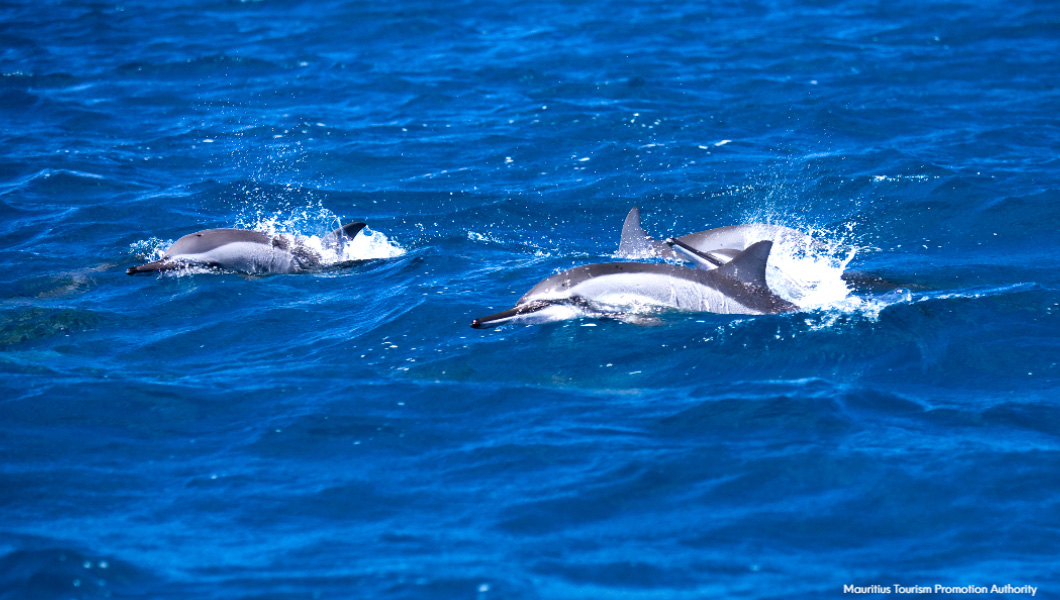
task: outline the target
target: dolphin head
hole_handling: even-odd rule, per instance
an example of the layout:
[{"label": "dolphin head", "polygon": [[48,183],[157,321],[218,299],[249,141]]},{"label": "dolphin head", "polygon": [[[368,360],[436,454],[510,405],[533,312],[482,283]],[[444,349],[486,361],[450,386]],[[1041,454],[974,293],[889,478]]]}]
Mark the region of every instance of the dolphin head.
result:
[{"label": "dolphin head", "polygon": [[587,302],[578,298],[565,298],[567,299],[546,300],[542,299],[519,303],[513,308],[473,320],[471,324],[472,328],[481,329],[490,328],[509,323],[515,322],[528,325],[533,324],[541,324],[571,319],[586,314],[587,310]]},{"label": "dolphin head", "polygon": [[244,243],[271,246],[274,238],[264,233],[255,231],[235,229],[208,229],[183,236],[171,245],[166,251],[162,259],[127,269],[127,275],[175,270],[195,265],[209,267],[222,267],[219,263],[201,258],[218,249],[230,244]]}]

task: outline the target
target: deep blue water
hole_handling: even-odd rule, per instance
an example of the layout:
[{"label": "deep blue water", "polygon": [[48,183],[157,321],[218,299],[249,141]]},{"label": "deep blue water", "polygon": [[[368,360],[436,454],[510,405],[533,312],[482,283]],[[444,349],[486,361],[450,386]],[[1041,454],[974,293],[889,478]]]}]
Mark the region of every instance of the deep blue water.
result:
[{"label": "deep blue water", "polygon": [[[1060,235],[1060,21],[1054,2],[534,2],[3,2],[0,17],[0,598],[810,598],[843,596],[843,585],[1034,585],[1043,598],[1060,596]],[[848,302],[783,316],[667,315],[654,327],[598,319],[473,331],[470,320],[508,307],[536,282],[571,265],[612,260],[624,215],[639,204],[648,230],[662,237],[748,221],[781,223],[859,248],[848,269],[882,274],[910,293],[854,292]],[[337,220],[364,220],[404,254],[318,274],[247,277],[237,274],[128,277],[123,271],[186,233],[211,227],[271,227],[318,236]]]}]

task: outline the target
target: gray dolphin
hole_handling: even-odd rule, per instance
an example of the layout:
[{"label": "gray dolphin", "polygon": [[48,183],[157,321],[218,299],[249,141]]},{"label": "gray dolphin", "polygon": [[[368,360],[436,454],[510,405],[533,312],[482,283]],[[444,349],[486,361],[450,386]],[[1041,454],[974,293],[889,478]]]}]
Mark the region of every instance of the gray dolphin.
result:
[{"label": "gray dolphin", "polygon": [[[261,232],[237,229],[208,229],[184,236],[171,245],[160,260],[129,268],[126,274],[149,273],[187,268],[193,266],[209,267],[255,274],[294,273],[309,271],[319,268],[321,264],[321,256],[297,238],[274,236]],[[327,234],[322,241],[323,246],[341,251],[347,239],[355,237],[367,224],[358,222],[346,225]]]},{"label": "gray dolphin", "polygon": [[[730,226],[707,230],[659,241],[653,238],[642,228],[639,208],[635,206],[628,213],[623,226],[617,257],[624,258],[660,258],[668,260],[690,262],[697,268],[710,270],[724,264],[756,242],[763,240],[769,240],[806,255],[826,256],[833,254],[850,254],[854,249],[846,245],[831,246],[797,230],[785,226],[765,224],[753,224]],[[873,273],[845,271],[840,277],[849,285],[860,291],[870,292],[895,289],[901,287],[923,289],[923,284],[907,282],[901,283]]]},{"label": "gray dolphin", "polygon": [[520,298],[513,308],[474,320],[471,327],[485,328],[515,321],[526,323],[542,323],[584,316],[609,316],[621,319],[632,310],[669,310],[731,314],[773,314],[797,311],[798,307],[778,296],[768,288],[765,277],[766,262],[774,242],[765,239],[752,245],[723,265],[711,270],[698,269],[667,263],[644,263],[628,262],[593,264],[576,267],[545,279]]},{"label": "gray dolphin", "polygon": [[697,267],[710,270],[728,262],[757,242],[768,240],[791,247],[801,248],[808,252],[824,252],[827,248],[824,244],[797,230],[784,226],[765,224],[753,224],[729,226],[692,233],[661,242],[653,238],[642,228],[639,208],[634,206],[627,215],[623,227],[617,256],[621,258],[658,258],[691,262]]}]

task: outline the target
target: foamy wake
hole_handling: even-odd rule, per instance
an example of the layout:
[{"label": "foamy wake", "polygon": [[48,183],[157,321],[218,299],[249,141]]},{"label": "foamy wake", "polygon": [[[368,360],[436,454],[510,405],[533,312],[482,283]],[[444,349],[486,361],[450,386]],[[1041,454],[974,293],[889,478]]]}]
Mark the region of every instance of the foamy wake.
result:
[{"label": "foamy wake", "polygon": [[856,250],[845,245],[824,243],[810,238],[796,239],[792,236],[781,236],[774,244],[767,265],[766,279],[769,286],[780,296],[805,310],[813,310],[835,307],[847,303],[852,299],[851,290],[842,278],[844,270],[856,254]]},{"label": "foamy wake", "polygon": [[857,248],[846,244],[843,240],[829,243],[827,234],[816,232],[814,238],[798,239],[782,237],[776,241],[767,266],[767,284],[780,296],[800,307],[803,312],[815,312],[822,318],[821,322],[807,322],[813,327],[829,327],[833,321],[846,316],[856,316],[876,320],[883,309],[894,304],[912,301],[912,295],[908,290],[900,288],[880,294],[856,294],[842,277],[846,269],[857,253]]},{"label": "foamy wake", "polygon": [[235,227],[257,230],[275,236],[280,235],[290,240],[299,239],[305,246],[319,254],[324,267],[351,261],[393,258],[404,254],[405,250],[395,242],[391,241],[384,233],[366,227],[352,239],[348,240],[341,252],[323,246],[323,238],[331,231],[351,221],[343,221],[331,211],[318,204],[311,204],[307,206],[268,214],[258,207],[248,207],[237,220]]},{"label": "foamy wake", "polygon": [[[382,233],[366,227],[339,250],[337,247],[324,247],[323,238],[316,235],[305,237],[299,236],[303,244],[317,253],[321,256],[323,267],[345,262],[375,259],[386,259],[403,255],[406,251]],[[294,237],[289,234],[284,234],[289,237]]]},{"label": "foamy wake", "polygon": [[147,262],[151,262],[159,260],[163,258],[165,251],[175,240],[162,240],[156,237],[152,237],[145,240],[140,240],[132,243],[129,247],[129,253],[138,259]]}]

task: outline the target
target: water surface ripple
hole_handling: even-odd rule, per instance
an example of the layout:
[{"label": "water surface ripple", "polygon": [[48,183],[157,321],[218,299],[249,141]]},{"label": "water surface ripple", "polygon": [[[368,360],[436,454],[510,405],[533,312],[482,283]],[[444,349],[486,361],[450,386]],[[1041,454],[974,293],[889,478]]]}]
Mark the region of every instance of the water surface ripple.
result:
[{"label": "water surface ripple", "polygon": [[[1060,438],[1060,282],[1056,243],[1060,222],[1060,22],[1049,2],[770,2],[337,2],[194,0],[108,3],[47,1],[0,6],[0,598],[814,598],[843,596],[843,585],[1034,585],[1045,598],[1060,591]],[[509,307],[539,280],[574,265],[613,260],[623,216],[639,204],[647,230],[661,237],[751,221],[782,224],[858,249],[847,269],[881,275],[894,286],[853,293],[851,301],[784,316],[667,315],[649,328],[601,319],[473,331],[470,320]],[[124,271],[187,233],[213,227],[249,227],[319,237],[339,221],[365,220],[396,255],[309,275],[258,277],[229,274],[127,277]]]}]

